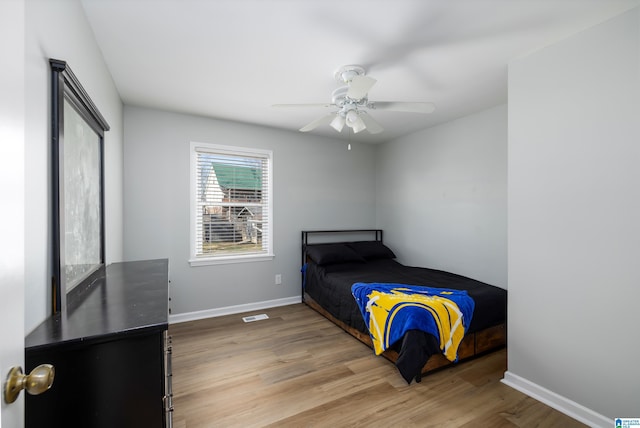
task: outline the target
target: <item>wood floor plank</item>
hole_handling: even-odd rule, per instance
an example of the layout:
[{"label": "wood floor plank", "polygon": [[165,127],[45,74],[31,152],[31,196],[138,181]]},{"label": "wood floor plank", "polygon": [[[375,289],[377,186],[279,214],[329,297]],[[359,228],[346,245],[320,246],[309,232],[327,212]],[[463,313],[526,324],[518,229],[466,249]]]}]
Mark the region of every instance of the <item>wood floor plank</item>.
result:
[{"label": "wood floor plank", "polygon": [[[376,357],[372,350],[303,304],[298,304],[246,314],[241,314],[171,325],[169,329],[173,339],[173,360],[174,428],[240,427],[357,427],[361,426],[434,427],[580,427],[584,425],[501,383],[506,366],[506,351],[502,350],[428,375],[418,384],[407,385],[393,364],[381,357]],[[265,312],[269,319],[244,324],[241,317]]]}]

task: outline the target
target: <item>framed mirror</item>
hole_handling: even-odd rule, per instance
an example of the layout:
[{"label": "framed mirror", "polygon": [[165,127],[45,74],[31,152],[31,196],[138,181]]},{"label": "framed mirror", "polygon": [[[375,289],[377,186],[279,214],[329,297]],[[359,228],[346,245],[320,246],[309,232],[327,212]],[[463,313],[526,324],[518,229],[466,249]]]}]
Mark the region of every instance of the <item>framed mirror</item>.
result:
[{"label": "framed mirror", "polygon": [[50,59],[52,78],[52,140],[53,258],[52,301],[54,314],[66,311],[67,297],[74,290],[79,292],[88,285],[93,274],[103,267],[105,259],[104,218],[104,132],[109,130],[109,126],[65,61]]}]

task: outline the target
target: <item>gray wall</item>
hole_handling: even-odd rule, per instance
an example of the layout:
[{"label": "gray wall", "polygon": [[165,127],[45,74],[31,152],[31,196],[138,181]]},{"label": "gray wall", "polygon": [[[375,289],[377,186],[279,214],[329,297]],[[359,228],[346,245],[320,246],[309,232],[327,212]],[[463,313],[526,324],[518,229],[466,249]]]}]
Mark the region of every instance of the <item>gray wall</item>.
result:
[{"label": "gray wall", "polygon": [[509,253],[509,288],[508,373],[575,402],[608,418],[637,416],[640,408],[640,370],[637,363],[640,347],[638,304],[640,300],[640,272],[637,267],[640,253],[640,199],[637,192],[640,179],[640,9],[636,9],[514,62],[509,66]]},{"label": "gray wall", "polygon": [[[123,106],[80,4],[77,0],[30,0],[25,2],[25,117],[26,123],[25,138],[26,142],[25,217],[25,296],[27,304],[25,310],[25,329],[27,333],[34,328],[51,313],[51,250],[52,246],[51,215],[51,171],[50,108],[51,98],[49,57],[67,61],[69,65],[111,127],[105,136],[106,261],[111,262],[123,260],[123,212],[122,199],[123,177]],[[22,41],[22,34],[16,38]]]},{"label": "gray wall", "polygon": [[506,258],[507,226],[506,212],[507,202],[507,107],[502,105],[384,144],[378,149],[376,169],[376,225],[385,230],[385,239],[395,251],[400,261],[408,265],[425,266],[450,271],[505,288],[507,284]]},{"label": "gray wall", "polygon": [[[300,296],[300,232],[304,229],[375,227],[374,146],[352,144],[353,150],[347,151],[346,142],[243,124],[126,106],[125,111],[125,256],[127,260],[158,258],[169,258],[171,274],[172,313],[176,315],[278,299]],[[190,145],[193,141],[273,150],[274,196],[274,259],[270,261],[192,267],[188,264],[190,240],[189,173]],[[274,275],[282,274],[282,285],[274,285]]]}]

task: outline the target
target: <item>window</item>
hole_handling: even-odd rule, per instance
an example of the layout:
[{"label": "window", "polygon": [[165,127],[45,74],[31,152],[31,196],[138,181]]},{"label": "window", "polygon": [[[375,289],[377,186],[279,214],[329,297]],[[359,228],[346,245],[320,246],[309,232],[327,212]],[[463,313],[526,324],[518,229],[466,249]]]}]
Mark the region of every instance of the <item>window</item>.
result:
[{"label": "window", "polygon": [[191,255],[190,262],[192,266],[206,264],[248,261],[273,257],[272,246],[272,151],[234,147],[200,143],[191,143]]}]

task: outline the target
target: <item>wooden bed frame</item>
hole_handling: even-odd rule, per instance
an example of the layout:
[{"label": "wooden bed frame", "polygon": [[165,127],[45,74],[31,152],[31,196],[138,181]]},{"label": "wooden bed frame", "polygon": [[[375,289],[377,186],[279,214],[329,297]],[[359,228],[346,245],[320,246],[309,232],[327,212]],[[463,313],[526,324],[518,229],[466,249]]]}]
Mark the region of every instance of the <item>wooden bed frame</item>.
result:
[{"label": "wooden bed frame", "polygon": [[[458,363],[504,348],[506,344],[506,322],[470,334],[466,334],[458,348]],[[302,302],[307,305],[354,337],[373,349],[373,343],[369,335],[361,332],[336,318],[327,311],[310,296],[302,288]],[[307,262],[304,248],[309,242],[309,234],[335,234],[348,233],[352,234],[367,233],[374,233],[376,241],[382,242],[382,229],[364,229],[360,230],[352,230],[302,231],[302,244],[303,264]],[[424,375],[453,364],[441,354],[431,356],[420,372]],[[398,358],[398,353],[393,350],[387,350],[381,354],[387,359],[395,364]]]}]

